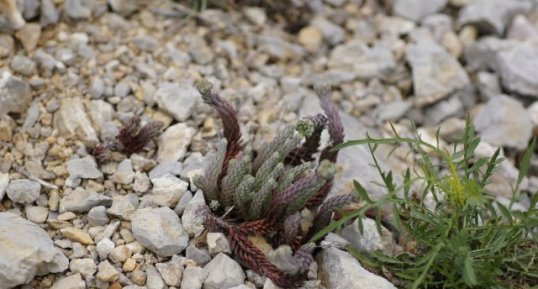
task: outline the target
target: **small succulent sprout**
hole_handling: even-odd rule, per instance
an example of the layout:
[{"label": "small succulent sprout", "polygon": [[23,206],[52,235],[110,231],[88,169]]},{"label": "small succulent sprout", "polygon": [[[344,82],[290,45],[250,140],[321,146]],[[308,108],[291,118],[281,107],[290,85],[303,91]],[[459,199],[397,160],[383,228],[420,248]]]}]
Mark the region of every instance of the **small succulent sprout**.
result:
[{"label": "small succulent sprout", "polygon": [[311,136],[315,129],[313,121],[307,118],[303,119],[301,119],[297,121],[296,120],[295,127],[296,131],[300,133],[302,136],[306,138]]},{"label": "small succulent sprout", "polygon": [[197,81],[196,81],[195,85],[198,90],[202,96],[209,96],[211,93],[213,88],[213,84],[205,79]]},{"label": "small succulent sprout", "polygon": [[336,166],[331,162],[327,160],[322,160],[317,169],[318,174],[324,179],[327,180],[331,180],[334,176],[336,172]]}]

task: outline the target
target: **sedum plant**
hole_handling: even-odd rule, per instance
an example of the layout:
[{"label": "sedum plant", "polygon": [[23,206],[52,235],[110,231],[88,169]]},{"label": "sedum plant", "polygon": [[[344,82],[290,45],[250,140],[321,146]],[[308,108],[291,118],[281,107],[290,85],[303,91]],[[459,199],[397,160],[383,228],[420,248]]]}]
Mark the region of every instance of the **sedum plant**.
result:
[{"label": "sedum plant", "polygon": [[[228,237],[233,253],[242,264],[256,272],[271,279],[276,285],[286,288],[299,287],[305,279],[313,259],[312,254],[315,245],[307,240],[318,230],[329,224],[334,210],[352,201],[354,195],[343,195],[326,199],[333,183],[337,153],[333,148],[343,142],[344,134],[342,124],[336,107],[331,101],[328,88],[317,89],[325,115],[319,114],[298,120],[288,125],[268,144],[255,152],[249,144],[242,142],[240,129],[235,110],[228,102],[212,91],[212,85],[206,81],[201,81],[196,85],[204,101],[216,110],[223,122],[224,138],[219,144],[216,153],[209,161],[204,176],[195,176],[194,182],[203,192],[209,207],[205,209],[205,225],[208,230],[224,232]],[[327,127],[331,142],[318,154],[321,132]]]}]

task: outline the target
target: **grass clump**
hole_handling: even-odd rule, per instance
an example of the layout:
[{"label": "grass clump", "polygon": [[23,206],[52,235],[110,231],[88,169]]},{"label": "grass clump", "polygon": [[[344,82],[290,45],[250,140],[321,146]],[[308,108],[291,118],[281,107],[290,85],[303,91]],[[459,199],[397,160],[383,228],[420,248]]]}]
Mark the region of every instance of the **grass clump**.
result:
[{"label": "grass clump", "polygon": [[[379,185],[386,189],[386,196],[376,200],[371,199],[361,183],[355,182],[355,188],[363,206],[328,226],[313,237],[312,242],[325,234],[342,226],[352,219],[359,218],[359,228],[362,232],[362,218],[374,217],[380,234],[382,224],[389,227],[404,250],[392,257],[379,252],[369,253],[360,252],[352,247],[347,248],[363,265],[384,275],[395,284],[405,288],[529,288],[538,284],[538,193],[534,193],[527,211],[515,210],[512,205],[522,196],[518,187],[526,175],[535,146],[535,139],[521,161],[519,175],[513,187],[513,197],[508,205],[499,203],[487,188],[490,178],[503,160],[499,148],[491,157],[477,157],[475,153],[480,141],[469,123],[461,140],[451,149],[440,147],[438,133],[436,144],[427,143],[417,134],[410,138],[400,136],[392,126],[394,138],[373,138],[368,136],[364,139],[345,142],[335,149],[341,149],[356,145],[368,145],[373,159],[373,165],[378,171],[382,181]],[[387,143],[395,148],[404,145],[409,146],[418,156],[415,167],[404,172],[402,184],[397,184],[392,172],[383,170],[375,156],[376,148]],[[390,216],[383,216],[382,208],[391,210]],[[433,200],[434,207],[425,205],[427,199]]]}]

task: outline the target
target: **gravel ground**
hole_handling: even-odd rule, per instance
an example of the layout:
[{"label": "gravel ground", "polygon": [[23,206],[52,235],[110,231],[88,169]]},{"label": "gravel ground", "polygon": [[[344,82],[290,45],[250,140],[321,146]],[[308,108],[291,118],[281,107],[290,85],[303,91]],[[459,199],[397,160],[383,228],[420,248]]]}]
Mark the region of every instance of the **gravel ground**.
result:
[{"label": "gravel ground", "polygon": [[[0,17],[0,224],[0,289],[9,288],[146,288],[151,289],[276,288],[271,281],[243,268],[228,254],[231,250],[224,234],[212,233],[200,242],[204,228],[196,209],[205,204],[203,195],[190,180],[204,169],[204,155],[213,151],[221,136],[221,126],[216,115],[203,103],[192,83],[206,77],[237,109],[245,135],[252,135],[255,146],[271,138],[282,125],[299,117],[321,111],[311,85],[321,83],[332,85],[348,139],[363,137],[367,131],[372,135],[389,136],[391,121],[399,132],[410,133],[412,120],[425,139],[433,139],[439,125],[442,144],[450,145],[463,130],[468,114],[484,142],[478,147],[478,155],[489,156],[500,146],[506,159],[489,187],[500,201],[508,201],[512,193],[511,186],[518,174],[515,161],[537,130],[538,112],[538,2],[533,0],[324,0],[308,1],[313,12],[308,24],[292,34],[268,12],[256,6],[230,10],[208,9],[189,19],[181,5],[169,1],[89,0],[20,0],[19,5],[25,25],[13,21],[7,10]],[[358,233],[355,223],[327,237],[328,247],[319,253],[305,288],[396,288],[385,279],[367,271],[341,247],[349,242],[359,250],[393,252],[399,250],[388,232],[379,236],[373,223],[365,222],[365,234]],[[163,133],[140,153],[130,155],[112,154],[113,161],[100,166],[87,151],[88,146],[116,138],[122,123],[139,114],[145,122],[155,119],[164,123]],[[360,180],[375,197],[384,192],[370,182],[379,176],[369,165],[370,155],[365,147],[354,147],[341,152],[334,194],[350,192],[352,179]],[[381,165],[400,173],[412,163],[402,148],[389,159],[380,154]],[[538,188],[538,177],[525,178],[520,189],[536,192]],[[530,204],[527,198],[515,204],[523,208]],[[538,164],[534,159],[530,168],[536,172]]]}]

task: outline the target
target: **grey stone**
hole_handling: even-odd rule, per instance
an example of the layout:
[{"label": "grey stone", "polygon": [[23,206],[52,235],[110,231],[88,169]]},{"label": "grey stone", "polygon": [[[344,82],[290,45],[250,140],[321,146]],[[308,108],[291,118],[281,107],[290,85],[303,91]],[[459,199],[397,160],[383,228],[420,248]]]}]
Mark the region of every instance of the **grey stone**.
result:
[{"label": "grey stone", "polygon": [[413,85],[415,94],[415,104],[420,107],[439,101],[451,93],[464,88],[471,83],[466,72],[458,61],[443,48],[434,42],[425,40],[412,45],[407,49],[406,57],[412,68]]},{"label": "grey stone", "polygon": [[311,25],[317,28],[322,34],[324,38],[328,42],[332,45],[335,45],[345,40],[346,35],[345,30],[341,27],[331,22],[325,18],[318,16],[311,21]]},{"label": "grey stone", "polygon": [[30,87],[27,82],[19,78],[15,77],[8,72],[4,72],[0,81],[0,115],[4,115],[10,112],[21,113],[25,111],[30,103],[32,98]]},{"label": "grey stone", "polygon": [[264,10],[258,7],[246,7],[243,11],[248,20],[254,24],[258,26],[262,26],[266,21],[267,20],[267,16]]},{"label": "grey stone", "polygon": [[187,289],[201,289],[203,284],[204,279],[206,276],[204,273],[204,269],[197,266],[187,265],[187,266],[183,272],[183,277],[181,282],[181,286],[178,288]]},{"label": "grey stone", "polygon": [[385,75],[393,70],[396,66],[396,62],[391,51],[382,47],[369,47],[361,41],[353,40],[335,47],[331,52],[328,63],[330,69],[353,73],[356,78],[365,79],[377,78],[381,79],[385,77]]},{"label": "grey stone", "polygon": [[523,15],[518,15],[514,17],[511,25],[508,30],[506,34],[507,38],[516,40],[520,41],[524,41],[535,38],[538,38],[538,29]]},{"label": "grey stone", "polygon": [[157,158],[159,162],[166,161],[176,161],[182,159],[186,155],[187,148],[190,144],[193,137],[196,132],[194,128],[188,126],[184,123],[178,123],[172,126],[171,126],[164,131],[161,135],[158,140],[158,145]]},{"label": "grey stone", "polygon": [[114,95],[122,98],[128,96],[131,91],[131,88],[128,82],[126,81],[119,81],[114,87]]},{"label": "grey stone", "polygon": [[207,243],[209,251],[211,254],[215,255],[219,253],[231,253],[231,250],[229,242],[227,238],[223,233],[217,232],[209,232],[207,235]]},{"label": "grey stone", "polygon": [[81,98],[77,97],[78,98],[68,98],[62,99],[60,109],[55,113],[53,122],[54,128],[59,130],[60,134],[75,136],[86,141],[97,142],[98,140],[97,134],[91,123],[89,116],[87,114]]},{"label": "grey stone", "polygon": [[102,206],[97,206],[90,209],[87,215],[88,223],[92,226],[102,226],[108,224],[109,220],[109,219],[106,213],[106,207]]},{"label": "grey stone", "polygon": [[47,233],[36,225],[12,213],[2,212],[0,216],[0,243],[5,244],[10,244],[9,250],[0,250],[0,284],[6,288],[14,287],[18,285],[27,284],[37,275],[62,272],[67,269],[69,261],[59,249],[54,246],[53,242]]},{"label": "grey stone", "polygon": [[382,234],[379,234],[374,220],[367,218],[362,219],[363,233],[361,234],[359,227],[359,220],[357,219],[351,224],[345,227],[341,232],[341,236],[348,241],[356,249],[363,252],[370,253],[377,251],[381,251],[385,254],[389,255],[393,255],[396,249],[396,245],[392,237],[391,232],[384,227],[381,226]]},{"label": "grey stone", "polygon": [[116,172],[109,178],[114,182],[120,184],[127,185],[132,183],[134,179],[135,175],[134,171],[133,170],[132,163],[130,159],[126,159],[119,163]]},{"label": "grey stone", "polygon": [[28,206],[25,208],[26,218],[29,220],[35,223],[36,223],[40,224],[45,222],[48,216],[49,210],[49,209],[45,207],[33,206]]},{"label": "grey stone", "polygon": [[193,197],[192,193],[190,191],[186,191],[179,200],[177,204],[174,209],[174,210],[178,215],[182,215],[187,205]]},{"label": "grey stone", "polygon": [[153,267],[148,267],[146,270],[146,287],[149,289],[164,289],[165,285],[163,280],[158,271]]},{"label": "grey stone", "polygon": [[181,281],[183,272],[183,267],[181,264],[180,260],[177,256],[173,256],[171,261],[164,263],[158,263],[155,265],[161,276],[166,285],[171,286],[178,287],[181,285]]},{"label": "grey stone", "polygon": [[473,122],[477,132],[479,133],[483,141],[496,146],[505,146],[519,149],[523,149],[527,147],[529,139],[531,138],[533,126],[531,118],[521,103],[508,96],[503,95],[490,99],[484,107],[477,114]]},{"label": "grey stone", "polygon": [[506,27],[515,15],[519,14],[523,14],[531,10],[533,4],[529,1],[521,0],[512,0],[508,1],[504,0],[476,0],[463,8],[460,12],[458,19],[458,24],[462,26],[470,24],[475,25],[480,29],[489,32],[497,33],[499,35],[503,35]]},{"label": "grey stone", "polygon": [[226,255],[222,253],[220,253],[210,262],[204,266],[204,270],[207,277],[203,284],[203,289],[217,289],[234,287],[243,283],[246,277],[240,265],[235,261]]},{"label": "grey stone", "polygon": [[39,15],[40,1],[38,0],[24,0],[23,2],[22,9],[20,9],[25,20],[30,20],[35,17]]},{"label": "grey stone", "polygon": [[90,190],[86,190],[80,187],[79,187],[70,192],[66,191],[64,197],[60,200],[60,204],[59,208],[60,212],[66,212],[66,211],[82,213],[87,212],[94,207],[99,206],[110,206],[112,202],[111,198],[100,193]]},{"label": "grey stone", "polygon": [[377,113],[377,119],[384,121],[396,121],[403,117],[408,111],[412,108],[413,104],[411,101],[405,100],[395,100],[395,101],[378,106]]},{"label": "grey stone", "polygon": [[185,254],[186,258],[190,259],[196,262],[196,264],[200,266],[204,266],[206,264],[211,260],[211,256],[207,249],[201,248],[197,248],[195,245],[191,244],[186,248],[186,252]]},{"label": "grey stone", "polygon": [[38,182],[26,179],[21,179],[17,180],[13,180],[8,184],[7,191],[7,195],[13,202],[17,203],[26,204],[30,204],[37,200],[40,194],[41,186]]},{"label": "grey stone", "polygon": [[165,257],[174,255],[182,251],[187,247],[189,238],[183,227],[179,218],[170,208],[162,207],[164,208],[148,208],[137,210],[133,215],[131,221],[133,235],[138,242],[158,255]]},{"label": "grey stone", "polygon": [[133,187],[133,190],[138,193],[144,193],[148,191],[151,185],[149,177],[144,173],[138,172],[136,172],[135,175]]},{"label": "grey stone", "polygon": [[68,160],[66,165],[68,173],[69,173],[69,177],[66,183],[73,187],[80,183],[80,179],[98,179],[103,177],[103,173],[97,168],[97,164],[93,158],[88,156],[83,158],[76,159],[72,159]]},{"label": "grey stone", "polygon": [[446,99],[438,102],[426,108],[425,107],[423,123],[428,126],[437,126],[440,122],[449,117],[462,115],[463,117],[464,109],[463,104],[457,96],[453,96]]},{"label": "grey stone", "polygon": [[53,72],[57,71],[61,73],[65,72],[66,68],[65,64],[60,61],[56,59],[50,54],[41,49],[37,49],[34,55],[34,59],[38,64],[41,72],[45,76],[51,77]]},{"label": "grey stone", "polygon": [[84,289],[86,288],[86,284],[79,273],[77,273],[70,276],[66,277],[65,277],[55,282],[53,286],[49,288],[52,289]]},{"label": "grey stone", "polygon": [[499,52],[498,56],[499,70],[503,86],[510,91],[523,95],[531,96],[538,99],[538,79],[532,75],[538,75],[538,41],[523,42],[511,49]]},{"label": "grey stone", "polygon": [[452,19],[449,15],[443,14],[434,14],[425,17],[421,22],[422,27],[427,27],[430,31],[435,40],[439,43],[441,43],[444,36],[453,30],[453,26]]},{"label": "grey stone", "polygon": [[17,55],[13,57],[10,63],[10,67],[16,72],[25,76],[30,76],[36,73],[36,66],[35,62],[25,56]]},{"label": "grey stone", "polygon": [[499,52],[509,50],[518,44],[513,40],[501,39],[494,37],[482,37],[476,42],[474,42],[466,46],[464,52],[464,57],[467,64],[467,69],[471,71],[488,70],[499,71],[499,66],[497,56]]},{"label": "grey stone", "polygon": [[176,161],[170,161],[164,160],[166,161],[159,162],[159,164],[152,169],[149,173],[149,178],[152,179],[156,179],[164,176],[168,174],[173,175],[179,175],[183,174],[183,170],[184,166],[183,163]]},{"label": "grey stone", "polygon": [[168,113],[178,121],[185,121],[193,114],[195,106],[200,98],[199,92],[191,84],[183,83],[161,83],[154,97],[156,102],[160,109]]},{"label": "grey stone", "polygon": [[397,289],[389,281],[366,270],[361,265],[355,258],[348,253],[335,248],[322,249],[324,250],[316,257],[319,265],[319,276],[321,283],[325,288],[336,289],[368,289],[372,288],[383,289]]},{"label": "grey stone", "polygon": [[60,14],[58,10],[55,6],[53,0],[41,0],[41,13],[40,22],[41,26],[45,27],[52,24],[56,24],[59,20],[60,16]]},{"label": "grey stone", "polygon": [[419,21],[424,17],[439,11],[444,8],[448,1],[446,0],[431,0],[427,1],[417,0],[393,0],[393,14],[399,16],[415,21]]},{"label": "grey stone", "polygon": [[145,35],[141,35],[143,36],[138,36],[136,37],[132,40],[135,45],[141,50],[143,51],[150,52],[157,48],[159,44],[159,41],[153,37]]},{"label": "grey stone", "polygon": [[5,194],[7,187],[9,183],[9,174],[7,173],[1,173],[0,171],[0,200],[1,202]]},{"label": "grey stone", "polygon": [[64,11],[66,15],[70,18],[78,20],[82,20],[90,18],[91,14],[91,12],[90,8],[86,7],[83,2],[82,0],[66,0],[63,7],[64,7]]},{"label": "grey stone", "polygon": [[120,218],[123,220],[130,220],[132,215],[137,209],[139,204],[139,200],[137,196],[131,193],[125,195],[117,195],[113,197],[112,202],[112,206],[106,211],[112,215]]},{"label": "grey stone", "polygon": [[101,260],[103,260],[107,259],[110,253],[114,248],[115,245],[114,244],[111,240],[107,238],[104,238],[98,242],[96,246],[96,250]]},{"label": "grey stone", "polygon": [[150,194],[145,194],[142,198],[142,202],[141,207],[156,206],[174,207],[178,202],[182,196],[188,189],[188,183],[174,176],[170,175],[164,175],[163,177],[152,179],[153,187]]},{"label": "grey stone", "polygon": [[0,58],[6,57],[7,56],[11,54],[14,50],[15,46],[15,42],[11,36],[7,34],[1,34],[0,32]]},{"label": "grey stone", "polygon": [[503,93],[501,87],[500,83],[499,78],[496,74],[482,71],[481,71],[476,74],[477,87],[483,100],[488,100]]},{"label": "grey stone", "polygon": [[95,274],[97,267],[94,260],[89,258],[84,258],[82,259],[76,259],[71,261],[69,265],[69,268],[71,272],[79,273],[85,278],[93,276]]},{"label": "grey stone", "polygon": [[201,215],[200,209],[206,206],[204,198],[203,193],[200,189],[189,202],[186,207],[183,213],[182,218],[182,222],[185,229],[191,237],[199,235],[204,229],[203,223],[204,219],[202,213]]},{"label": "grey stone", "polygon": [[116,112],[115,111],[113,105],[105,101],[101,100],[91,100],[89,106],[89,110],[92,121],[101,132],[101,139],[107,139],[103,131],[106,129],[107,125],[111,124],[111,123]]},{"label": "grey stone", "polygon": [[113,11],[123,16],[128,16],[130,15],[137,10],[138,10],[138,0],[134,1],[130,0],[108,0],[108,2],[111,7]]},{"label": "grey stone", "polygon": [[93,98],[98,99],[102,97],[105,91],[105,84],[103,80],[101,78],[97,77],[93,79],[90,88],[90,94],[92,97]]},{"label": "grey stone", "polygon": [[330,233],[322,240],[320,245],[323,247],[332,247],[340,249],[345,250],[346,246],[350,245],[350,242],[346,240],[346,239],[339,235],[334,233]]}]

